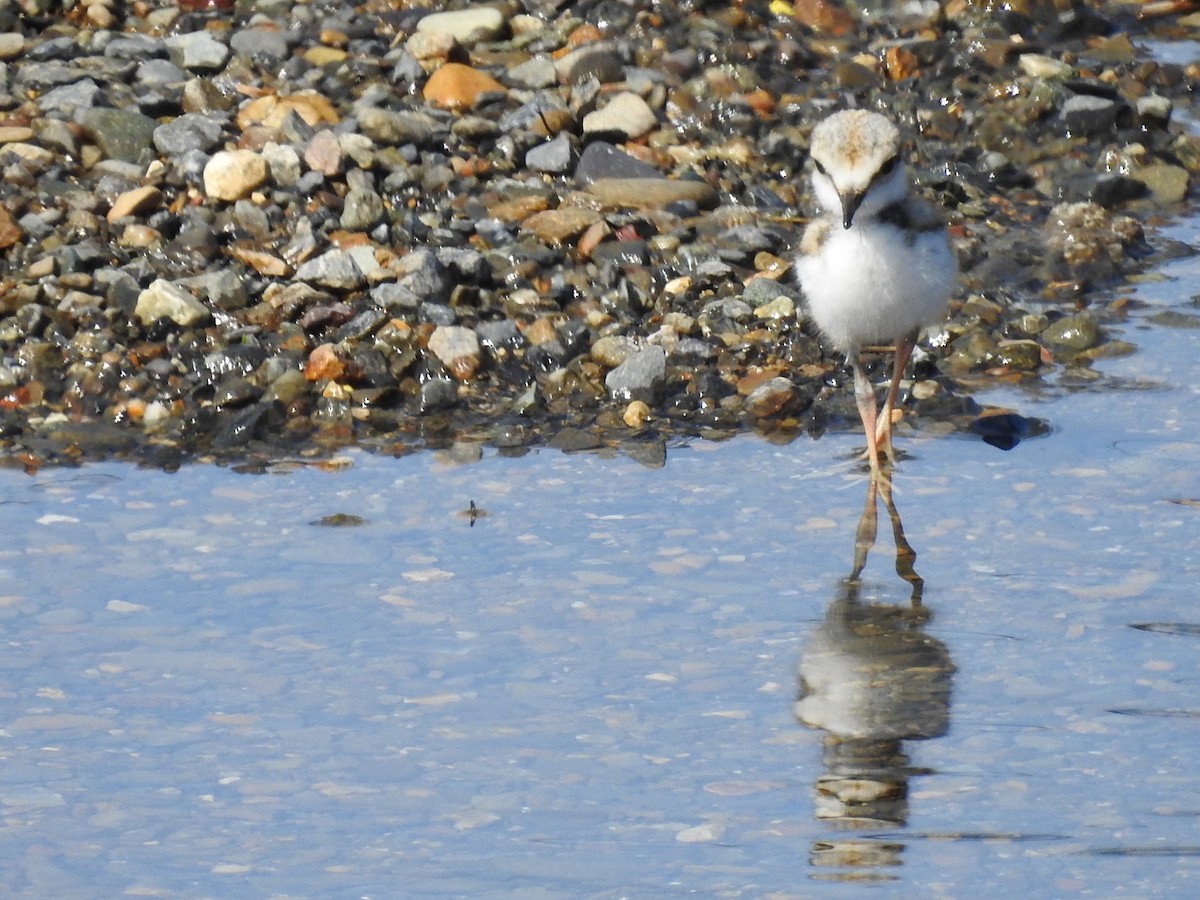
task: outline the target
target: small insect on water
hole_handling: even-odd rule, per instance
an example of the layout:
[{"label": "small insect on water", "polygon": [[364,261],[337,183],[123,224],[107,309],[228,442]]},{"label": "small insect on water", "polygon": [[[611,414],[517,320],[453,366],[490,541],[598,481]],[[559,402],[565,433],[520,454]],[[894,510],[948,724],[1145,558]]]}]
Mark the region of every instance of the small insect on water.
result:
[{"label": "small insect on water", "polygon": [[469,506],[466,510],[462,510],[457,513],[457,518],[469,518],[469,527],[473,527],[477,519],[489,516],[488,510],[478,507],[472,498],[469,502]]}]

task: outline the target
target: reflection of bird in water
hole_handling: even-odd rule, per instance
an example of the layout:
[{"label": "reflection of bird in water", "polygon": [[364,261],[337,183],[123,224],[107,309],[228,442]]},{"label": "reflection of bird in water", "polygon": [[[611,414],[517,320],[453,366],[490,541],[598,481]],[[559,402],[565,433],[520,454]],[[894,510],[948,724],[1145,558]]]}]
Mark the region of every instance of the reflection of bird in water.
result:
[{"label": "reflection of bird in water", "polygon": [[[793,710],[801,723],[824,730],[824,772],[817,782],[817,817],[850,829],[899,825],[907,819],[908,778],[915,774],[902,747],[903,741],[935,738],[947,732],[953,665],[946,646],[922,630],[929,616],[922,604],[923,582],[914,570],[915,554],[905,538],[887,478],[872,478],[857,531],[854,563],[850,576],[842,581],[821,625],[810,635],[798,666],[800,697]],[[881,494],[890,517],[896,544],[896,572],[912,589],[906,602],[896,606],[862,601],[860,578],[877,532],[877,494]],[[894,849],[878,842],[823,842],[814,849],[814,864],[869,866],[894,864]]]}]

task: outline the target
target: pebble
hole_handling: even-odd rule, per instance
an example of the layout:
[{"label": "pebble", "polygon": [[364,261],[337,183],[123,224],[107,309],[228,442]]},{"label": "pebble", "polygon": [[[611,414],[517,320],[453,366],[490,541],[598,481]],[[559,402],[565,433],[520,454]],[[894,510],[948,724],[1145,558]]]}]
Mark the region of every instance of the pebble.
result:
[{"label": "pebble", "polygon": [[25,52],[26,46],[26,41],[22,34],[15,32],[4,32],[0,34],[0,59],[5,61],[17,59]]},{"label": "pebble", "polygon": [[747,413],[756,418],[762,418],[776,414],[786,407],[793,399],[795,395],[795,387],[789,379],[777,376],[757,386],[747,395],[744,406]]},{"label": "pebble", "polygon": [[296,269],[295,278],[310,282],[320,286],[342,291],[352,291],[363,287],[367,281],[353,253],[340,249],[334,249],[305,262]]},{"label": "pebble", "polygon": [[718,203],[717,191],[709,185],[698,181],[673,180],[661,178],[601,178],[588,183],[585,190],[606,205],[655,208],[661,209],[677,203],[693,203],[702,208],[710,208]]},{"label": "pebble", "polygon": [[521,230],[532,234],[544,243],[557,246],[579,237],[588,227],[602,220],[600,213],[594,210],[582,207],[569,206],[535,213],[525,219],[521,225]]},{"label": "pebble", "polygon": [[155,148],[162,154],[168,157],[180,156],[191,150],[210,151],[218,146],[227,123],[225,117],[206,113],[186,113],[155,128],[152,137]]},{"label": "pebble", "polygon": [[248,196],[266,182],[269,174],[267,164],[260,154],[250,150],[232,150],[215,153],[203,168],[203,180],[205,192],[211,199],[222,201],[234,201]]},{"label": "pebble", "polygon": [[221,71],[231,55],[230,47],[217,39],[211,31],[199,31],[167,36],[165,42],[173,61],[184,69],[200,73]]},{"label": "pebble", "polygon": [[187,327],[197,324],[209,316],[209,310],[190,293],[177,285],[163,279],[157,279],[138,295],[134,313],[143,324],[148,325],[162,319],[168,319],[181,326]]},{"label": "pebble", "polygon": [[658,125],[657,117],[643,98],[635,93],[621,92],[612,96],[604,106],[584,116],[582,126],[585,135],[606,135],[617,134],[626,140],[641,137]]},{"label": "pebble", "polygon": [[533,171],[551,174],[566,174],[572,171],[576,166],[578,155],[570,138],[566,133],[561,133],[553,139],[537,145],[529,150],[525,156],[526,167]]},{"label": "pebble", "polygon": [[602,179],[636,179],[640,180],[662,178],[662,174],[654,166],[626,154],[610,143],[602,141],[593,141],[588,144],[581,155],[574,174],[575,181],[582,186],[586,186],[594,181]]},{"label": "pebble", "polygon": [[484,95],[505,93],[505,89],[503,85],[486,73],[459,63],[446,63],[437,69],[426,82],[422,92],[425,100],[441,108],[452,110],[463,110],[473,108]]},{"label": "pebble", "polygon": [[1113,100],[1105,97],[1090,95],[1076,95],[1071,97],[1063,104],[1060,114],[1069,134],[1075,134],[1088,136],[1101,134],[1111,131],[1121,107]]},{"label": "pebble", "polygon": [[446,367],[454,377],[460,381],[468,381],[475,373],[480,363],[480,345],[475,332],[469,328],[458,326],[438,326],[429,337],[428,348]]},{"label": "pebble", "polygon": [[283,63],[290,54],[286,32],[273,26],[269,27],[234,28],[229,43],[231,50],[235,53],[266,69],[270,69]]},{"label": "pebble", "polygon": [[1043,340],[1048,344],[1076,352],[1086,350],[1096,345],[1099,338],[1099,329],[1092,316],[1083,313],[1066,316],[1050,324],[1042,333]]},{"label": "pebble", "polygon": [[153,154],[153,137],[157,124],[154,120],[136,111],[126,109],[92,108],[83,113],[80,121],[84,131],[107,158],[142,164],[149,162]]},{"label": "pebble", "polygon": [[1187,195],[1190,179],[1188,171],[1182,167],[1162,162],[1156,162],[1142,167],[1135,172],[1135,179],[1145,185],[1159,205],[1167,205],[1181,203]]},{"label": "pebble", "polygon": [[158,188],[151,186],[144,186],[126,192],[117,197],[113,203],[106,217],[110,223],[125,217],[144,213],[161,205],[162,199],[162,193]]},{"label": "pebble", "polygon": [[493,40],[499,35],[504,25],[504,16],[497,7],[478,6],[460,10],[430,13],[421,18],[417,25],[417,31],[423,33],[447,34],[464,47],[469,47],[481,42]]},{"label": "pebble", "polygon": [[632,353],[619,365],[608,373],[605,379],[605,384],[611,397],[616,400],[627,401],[640,400],[648,404],[654,404],[660,401],[666,374],[666,354],[662,346],[651,346]]}]

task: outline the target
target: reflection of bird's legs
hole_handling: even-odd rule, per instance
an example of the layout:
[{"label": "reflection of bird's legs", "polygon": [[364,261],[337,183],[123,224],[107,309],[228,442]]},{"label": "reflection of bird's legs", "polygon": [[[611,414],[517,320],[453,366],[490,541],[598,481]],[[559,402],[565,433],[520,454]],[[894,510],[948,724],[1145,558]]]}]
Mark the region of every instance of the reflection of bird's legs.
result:
[{"label": "reflection of bird's legs", "polygon": [[868,553],[876,541],[877,529],[877,505],[876,496],[878,479],[873,472],[869,481],[865,505],[856,530],[854,562],[853,568],[848,580],[852,582],[857,581],[866,565]]},{"label": "reflection of bird's legs", "polygon": [[914,608],[921,607],[924,583],[915,570],[916,552],[906,538],[900,516],[894,502],[890,478],[884,477],[880,479],[879,490],[891,522],[895,546],[895,569],[898,575],[912,586],[911,603]]},{"label": "reflection of bird's legs", "polygon": [[890,461],[894,462],[894,454],[891,437],[892,414],[898,395],[900,385],[915,345],[916,333],[899,338],[896,343],[892,377],[884,405],[876,426],[876,437],[878,446],[886,455]]},{"label": "reflection of bird's legs", "polygon": [[[874,390],[862,364],[857,347],[852,349],[847,357],[853,369],[856,404],[862,421],[867,442],[867,455],[873,478],[881,471],[878,455],[877,422],[877,411]],[[890,452],[890,433],[889,435],[889,454]]]}]

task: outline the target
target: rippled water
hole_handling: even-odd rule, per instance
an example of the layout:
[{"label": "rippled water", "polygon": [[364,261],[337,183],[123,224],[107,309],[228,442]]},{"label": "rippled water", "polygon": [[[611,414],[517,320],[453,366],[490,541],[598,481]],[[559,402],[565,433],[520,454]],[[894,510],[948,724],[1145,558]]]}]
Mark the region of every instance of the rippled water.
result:
[{"label": "rippled water", "polygon": [[[982,399],[1050,420],[1055,432],[1005,453],[966,439],[905,438],[893,499],[923,587],[913,610],[914,577],[880,497],[877,540],[859,583],[845,583],[869,530],[859,525],[868,486],[853,461],[853,434],[776,447],[752,437],[672,448],[663,470],[624,459],[545,452],[458,465],[449,454],[390,459],[351,454],[346,467],[285,467],[262,477],[197,466],[170,475],[114,464],[0,476],[0,520],[9,538],[0,554],[0,837],[0,894],[27,897],[446,897],[860,896],[868,883],[889,896],[1193,896],[1200,871],[1200,611],[1200,455],[1196,436],[1200,330],[1153,318],[1164,310],[1194,315],[1200,279],[1194,259],[1179,260],[1135,290],[1145,303],[1126,331],[1140,352],[1099,366],[1106,380],[1087,392],[993,393]],[[807,686],[797,722],[798,666]],[[1197,222],[1173,233],[1195,243]]]}]

